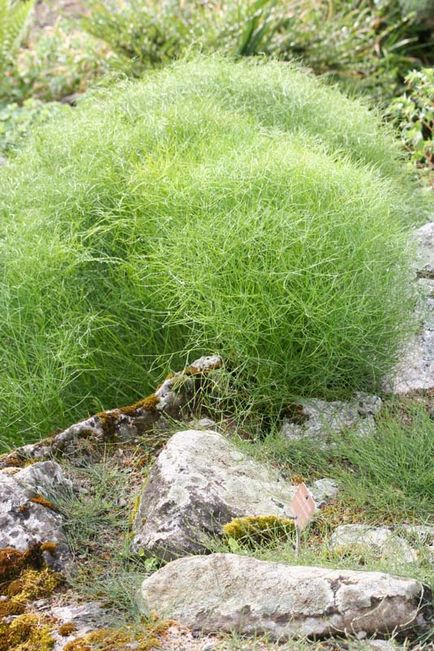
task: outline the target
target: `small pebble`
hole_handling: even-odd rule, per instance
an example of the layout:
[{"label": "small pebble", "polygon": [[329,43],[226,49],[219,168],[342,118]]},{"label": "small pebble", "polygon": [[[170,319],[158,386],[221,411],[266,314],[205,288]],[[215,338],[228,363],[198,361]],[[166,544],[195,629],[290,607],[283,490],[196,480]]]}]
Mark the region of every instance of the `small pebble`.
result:
[{"label": "small pebble", "polygon": [[216,647],[216,642],[214,641],[208,641],[201,647],[201,651],[213,651]]}]

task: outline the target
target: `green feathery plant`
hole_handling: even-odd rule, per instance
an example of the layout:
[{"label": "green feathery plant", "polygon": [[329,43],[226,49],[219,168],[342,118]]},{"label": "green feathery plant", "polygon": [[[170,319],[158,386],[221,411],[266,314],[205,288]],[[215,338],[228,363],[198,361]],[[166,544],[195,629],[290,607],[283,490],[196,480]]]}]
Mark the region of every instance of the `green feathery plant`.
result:
[{"label": "green feathery plant", "polygon": [[0,71],[4,69],[11,57],[11,53],[21,38],[27,19],[34,4],[35,0],[0,0]]},{"label": "green feathery plant", "polygon": [[272,420],[293,396],[345,397],[357,390],[375,391],[383,374],[395,360],[412,311],[408,298],[406,241],[410,210],[421,215],[416,194],[409,201],[400,147],[373,110],[327,86],[293,65],[245,60],[236,63],[216,58],[180,63],[146,76],[144,80],[101,90],[33,132],[26,147],[0,171],[0,411],[2,441],[36,438],[101,408],[129,402],[153,390],[168,370],[180,368],[202,354],[220,353],[226,364],[217,381],[238,409],[252,407]]}]

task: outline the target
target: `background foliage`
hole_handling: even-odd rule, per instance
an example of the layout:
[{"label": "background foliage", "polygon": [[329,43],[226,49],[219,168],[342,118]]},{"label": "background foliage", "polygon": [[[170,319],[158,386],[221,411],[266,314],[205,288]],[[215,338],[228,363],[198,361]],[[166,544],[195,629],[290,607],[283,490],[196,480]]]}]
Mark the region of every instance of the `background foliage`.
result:
[{"label": "background foliage", "polygon": [[430,68],[419,71],[414,71],[406,77],[406,93],[394,99],[389,108],[389,115],[395,122],[400,133],[403,144],[413,162],[421,170],[430,186],[434,187],[434,144],[433,140],[434,118],[434,68]]},{"label": "background foliage", "polygon": [[83,20],[84,26],[90,33],[107,42],[119,54],[133,61],[132,69],[138,75],[143,68],[164,63],[183,56],[192,46],[207,52],[216,50],[237,56],[267,55],[284,60],[299,58],[317,73],[331,75],[340,82],[384,100],[397,92],[407,72],[433,56],[429,46],[433,45],[430,30],[414,12],[402,11],[398,0],[290,0],[230,0],[202,2],[197,0],[182,1],[132,0],[114,3],[109,0],[89,0],[90,13]]},{"label": "background foliage", "polygon": [[13,50],[23,31],[29,14],[34,4],[34,0],[0,0],[0,74],[2,73],[5,66],[13,54]]}]

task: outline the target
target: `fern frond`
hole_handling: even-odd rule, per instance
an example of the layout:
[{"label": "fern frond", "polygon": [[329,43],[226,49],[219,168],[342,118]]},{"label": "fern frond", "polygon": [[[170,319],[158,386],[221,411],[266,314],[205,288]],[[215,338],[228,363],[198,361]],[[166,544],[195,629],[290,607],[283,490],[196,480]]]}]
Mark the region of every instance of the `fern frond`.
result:
[{"label": "fern frond", "polygon": [[35,3],[35,0],[0,0],[0,69],[4,66],[7,60],[11,58],[14,49],[20,41],[30,13]]}]

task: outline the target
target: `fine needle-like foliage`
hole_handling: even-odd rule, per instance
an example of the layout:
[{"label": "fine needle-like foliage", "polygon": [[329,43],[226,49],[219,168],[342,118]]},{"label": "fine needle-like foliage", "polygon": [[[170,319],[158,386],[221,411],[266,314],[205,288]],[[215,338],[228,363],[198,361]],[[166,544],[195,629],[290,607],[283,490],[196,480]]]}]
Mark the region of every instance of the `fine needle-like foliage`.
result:
[{"label": "fine needle-like foliage", "polygon": [[226,363],[225,378],[237,406],[245,408],[254,403],[264,414],[276,414],[285,402],[298,395],[345,396],[358,389],[373,390],[396,356],[410,308],[407,293],[408,185],[396,140],[382,127],[376,113],[290,64],[238,63],[205,59],[176,65],[136,82],[101,91],[36,131],[25,150],[0,171],[0,330],[1,346],[0,407],[4,439],[36,438],[98,409],[128,402],[147,393],[170,366],[181,367],[202,353],[221,353]]}]

